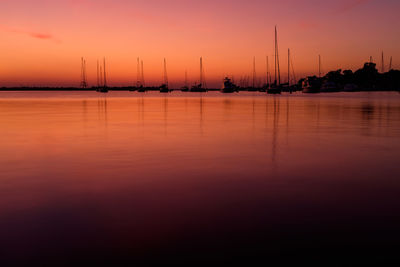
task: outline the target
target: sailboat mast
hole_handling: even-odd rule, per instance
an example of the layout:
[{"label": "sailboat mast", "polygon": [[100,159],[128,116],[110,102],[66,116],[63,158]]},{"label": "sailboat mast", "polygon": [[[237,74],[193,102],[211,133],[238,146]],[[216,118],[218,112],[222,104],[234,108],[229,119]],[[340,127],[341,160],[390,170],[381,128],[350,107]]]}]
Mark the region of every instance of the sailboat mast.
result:
[{"label": "sailboat mast", "polygon": [[83,61],[83,57],[81,57],[81,87],[83,87],[84,77],[84,71],[83,68],[84,70]]},{"label": "sailboat mast", "polygon": [[100,82],[99,75],[100,77],[99,72],[99,60],[97,60],[97,87],[100,87]]},{"label": "sailboat mast", "polygon": [[290,49],[288,49],[288,88],[290,85]]},{"label": "sailboat mast", "polygon": [[84,58],[82,56],[81,61],[81,84],[80,84],[82,88],[86,88],[87,87],[87,83],[86,66],[86,62]]},{"label": "sailboat mast", "polygon": [[86,74],[86,61],[87,60],[83,59],[83,87],[85,88],[87,87]]},{"label": "sailboat mast", "polygon": [[202,87],[203,83],[203,66],[202,57],[200,57],[200,84]]},{"label": "sailboat mast", "polygon": [[104,65],[104,69],[103,67],[104,75],[104,87],[107,87],[107,83],[106,72],[106,61],[105,56],[103,61]]},{"label": "sailboat mast", "polygon": [[321,55],[319,55],[319,78],[321,78]]},{"label": "sailboat mast", "polygon": [[296,82],[297,84],[297,80],[296,75],[294,70],[293,61],[292,59],[291,62],[292,78],[293,76],[292,80],[293,78],[295,84]]},{"label": "sailboat mast", "polygon": [[184,86],[187,87],[188,85],[188,79],[187,74],[187,70],[185,70],[185,82]]},{"label": "sailboat mast", "polygon": [[275,39],[276,55],[276,61],[278,76],[278,85],[282,84],[281,83],[280,70],[279,57],[278,40],[278,36],[276,26],[275,29]]},{"label": "sailboat mast", "polygon": [[270,78],[269,71],[269,58],[270,57],[266,56],[266,64],[267,70],[266,83],[269,84],[270,84],[270,81],[269,76]]},{"label": "sailboat mast", "polygon": [[144,88],[145,85],[144,74],[144,64],[142,59],[141,61],[141,82]]},{"label": "sailboat mast", "polygon": [[383,74],[385,72],[384,61],[384,53],[382,50],[382,56],[381,60],[382,62],[382,70],[381,70]]},{"label": "sailboat mast", "polygon": [[100,64],[99,71],[99,87],[102,86],[103,78],[103,73],[102,75],[103,72],[102,67]]},{"label": "sailboat mast", "polygon": [[164,83],[167,87],[168,85],[168,80],[167,71],[166,60],[164,57]]},{"label": "sailboat mast", "polygon": [[256,84],[256,64],[255,60],[256,60],[254,56],[253,61],[253,74],[252,87],[255,88]]},{"label": "sailboat mast", "polygon": [[81,85],[84,89],[85,78],[84,67],[84,60],[82,56],[81,61],[81,81],[82,79],[81,84]]},{"label": "sailboat mast", "polygon": [[392,55],[390,58],[389,71],[392,70]]},{"label": "sailboat mast", "polygon": [[137,61],[137,87],[140,87],[141,86],[140,75],[141,77],[140,68],[140,59],[138,56]]},{"label": "sailboat mast", "polygon": [[277,38],[277,29],[275,25],[275,37],[274,52],[275,68],[275,74],[274,81],[275,79],[274,83],[276,86],[277,82],[277,40],[276,42]]}]

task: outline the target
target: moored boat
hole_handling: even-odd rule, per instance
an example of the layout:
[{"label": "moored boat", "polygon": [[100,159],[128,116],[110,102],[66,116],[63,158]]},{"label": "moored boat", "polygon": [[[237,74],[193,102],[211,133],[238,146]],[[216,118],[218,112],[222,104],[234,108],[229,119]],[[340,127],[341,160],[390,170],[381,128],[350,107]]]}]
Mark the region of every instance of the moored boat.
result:
[{"label": "moored boat", "polygon": [[189,90],[188,84],[188,80],[187,71],[185,71],[185,83],[183,87],[181,87],[181,91],[184,92],[188,92]]},{"label": "moored boat", "polygon": [[108,93],[107,81],[106,68],[106,60],[104,57],[103,62],[103,78],[102,76],[103,80],[103,86],[98,86],[96,90],[97,92],[104,93]]},{"label": "moored boat", "polygon": [[304,80],[302,83],[302,92],[305,93],[319,93],[321,88],[321,79],[315,76],[311,76],[304,79]]},{"label": "moored boat", "polygon": [[164,57],[164,70],[163,83],[159,88],[160,93],[167,93],[171,92],[171,91],[168,86],[168,80],[167,71],[166,60]]},{"label": "moored boat", "polygon": [[184,92],[188,92],[189,91],[189,87],[187,86],[183,86],[182,88],[181,86],[181,91]]},{"label": "moored boat", "polygon": [[200,84],[195,84],[195,85],[191,87],[190,92],[207,92],[207,89],[203,87],[202,83],[198,83]]},{"label": "moored boat", "polygon": [[196,84],[190,88],[190,92],[207,92],[205,81],[204,75],[203,62],[202,57],[200,57],[200,82],[197,84]]},{"label": "moored boat", "polygon": [[277,29],[275,25],[275,54],[275,78],[273,83],[268,86],[267,91],[266,89],[267,94],[281,94],[282,90],[281,80],[280,75],[279,58],[278,47],[278,38]]},{"label": "moored boat", "polygon": [[108,88],[104,86],[105,87],[99,87],[95,90],[98,92],[103,93],[108,93]]},{"label": "moored boat", "polygon": [[323,82],[320,90],[322,92],[339,92],[340,90],[338,86],[337,87],[336,83],[328,81],[324,81],[326,82]]},{"label": "moored boat", "polygon": [[226,77],[225,76],[223,83],[223,87],[222,85],[221,92],[224,93],[231,93],[238,92],[239,87],[235,85],[230,78]]},{"label": "moored boat", "polygon": [[169,93],[170,91],[170,89],[169,89],[167,84],[163,84],[159,87],[160,93]]},{"label": "moored boat", "polygon": [[137,88],[137,92],[146,92],[146,88],[142,85],[138,87]]},{"label": "moored boat", "polygon": [[281,85],[277,85],[275,84],[271,86],[267,89],[267,94],[281,94],[282,92],[282,87]]}]

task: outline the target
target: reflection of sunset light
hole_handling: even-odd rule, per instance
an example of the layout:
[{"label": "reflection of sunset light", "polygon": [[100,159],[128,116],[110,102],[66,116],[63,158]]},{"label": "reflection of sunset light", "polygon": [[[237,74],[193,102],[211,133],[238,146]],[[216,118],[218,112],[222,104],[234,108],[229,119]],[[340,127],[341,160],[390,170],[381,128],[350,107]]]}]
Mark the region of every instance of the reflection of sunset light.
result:
[{"label": "reflection of sunset light", "polygon": [[[400,96],[397,92],[361,92],[309,95],[298,92],[272,97],[260,92],[242,92],[228,95],[217,92],[199,93],[171,92],[167,97],[157,92],[148,93],[112,91],[104,96],[95,92],[0,92],[0,194],[0,238],[0,246],[2,266],[53,266],[55,262],[62,266],[76,266],[75,262],[97,262],[87,266],[104,266],[103,254],[113,262],[109,266],[141,266],[153,258],[167,263],[166,253],[181,261],[183,253],[195,262],[204,258],[214,261],[235,259],[250,247],[250,254],[244,253],[246,266],[259,265],[259,261],[277,259],[277,267],[282,263],[282,251],[300,251],[299,255],[323,255],[326,248],[341,262],[347,262],[349,254],[345,253],[343,261],[339,252],[343,248],[353,254],[356,250],[355,262],[359,263],[368,246],[379,259],[386,259],[388,248],[393,248],[393,258],[397,257],[398,239],[399,176]],[[296,266],[303,256],[295,256],[295,263],[287,266]],[[250,258],[257,258],[257,264],[246,264]],[[115,264],[121,259],[130,263]],[[360,240],[365,244],[357,251]],[[72,258],[73,264],[62,264]]]},{"label": "reflection of sunset light", "polygon": [[81,1],[15,0],[1,2],[2,17],[0,32],[2,40],[2,59],[0,63],[0,86],[41,85],[79,85],[80,59],[83,55],[87,59],[89,82],[92,86],[96,79],[96,59],[106,56],[109,63],[110,85],[133,85],[136,79],[135,58],[140,55],[146,66],[146,80],[151,85],[159,85],[162,77],[162,58],[167,57],[170,83],[172,87],[182,85],[186,68],[191,84],[198,80],[198,58],[203,55],[205,62],[208,85],[219,87],[223,75],[228,74],[237,77],[251,75],[253,55],[257,57],[257,70],[260,80],[266,71],[265,56],[273,54],[273,26],[278,24],[282,74],[286,73],[286,49],[291,47],[295,71],[299,77],[308,74],[315,74],[317,70],[317,55],[322,54],[324,71],[335,69],[360,68],[371,56],[378,61],[380,51],[385,50],[385,55],[394,57],[394,67],[399,68],[396,58],[400,58],[397,47],[399,43],[397,11],[400,7],[398,1],[368,1],[362,0],[325,2],[284,0],[280,1],[210,1],[157,0],[141,1],[106,0],[94,1]]}]

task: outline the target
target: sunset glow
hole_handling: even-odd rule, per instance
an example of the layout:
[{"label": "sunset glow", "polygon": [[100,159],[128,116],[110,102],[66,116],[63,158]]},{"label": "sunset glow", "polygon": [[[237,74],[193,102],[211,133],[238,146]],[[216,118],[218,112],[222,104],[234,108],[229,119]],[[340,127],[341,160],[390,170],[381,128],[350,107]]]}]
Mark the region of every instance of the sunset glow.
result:
[{"label": "sunset glow", "polygon": [[399,266],[400,159],[400,0],[13,0],[0,0],[0,267],[17,266],[194,266]]},{"label": "sunset glow", "polygon": [[223,75],[228,74],[237,77],[252,74],[252,58],[256,57],[257,75],[261,80],[265,75],[266,69],[265,56],[273,57],[273,26],[278,25],[282,75],[285,75],[287,67],[287,49],[291,48],[296,76],[316,74],[318,67],[317,56],[321,54],[323,71],[341,68],[358,69],[372,56],[380,65],[380,55],[383,50],[388,64],[389,56],[393,56],[393,68],[400,68],[400,54],[398,47],[400,41],[398,12],[400,8],[400,2],[396,0],[339,0],[335,1],[299,0],[220,0],[216,1],[174,0],[58,0],[2,0],[0,4],[0,30],[1,42],[0,65],[0,86],[79,86],[80,59],[83,55],[87,61],[89,85],[94,85],[96,78],[96,60],[106,56],[108,64],[109,85],[133,85],[136,81],[136,57],[143,59],[145,78],[149,85],[159,85],[162,79],[163,57],[167,59],[169,79],[172,87],[182,85],[186,68],[191,84],[198,80],[199,57],[203,56],[206,79],[210,86],[219,86]]}]

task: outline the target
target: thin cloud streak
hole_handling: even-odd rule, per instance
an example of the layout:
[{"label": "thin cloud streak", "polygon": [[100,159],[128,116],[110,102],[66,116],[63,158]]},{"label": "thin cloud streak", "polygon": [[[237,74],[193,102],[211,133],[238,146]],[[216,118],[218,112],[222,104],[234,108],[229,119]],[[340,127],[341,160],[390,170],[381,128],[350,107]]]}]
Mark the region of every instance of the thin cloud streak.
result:
[{"label": "thin cloud streak", "polygon": [[53,36],[52,34],[47,33],[35,32],[18,29],[5,27],[1,25],[0,26],[0,30],[4,31],[5,32],[20,34],[23,34],[36,39],[43,40],[48,40],[52,41],[56,43],[61,43],[61,41]]},{"label": "thin cloud streak", "polygon": [[36,33],[32,32],[34,33],[29,33],[30,36],[35,38],[42,39],[53,39],[53,36],[49,34],[37,33]]}]

